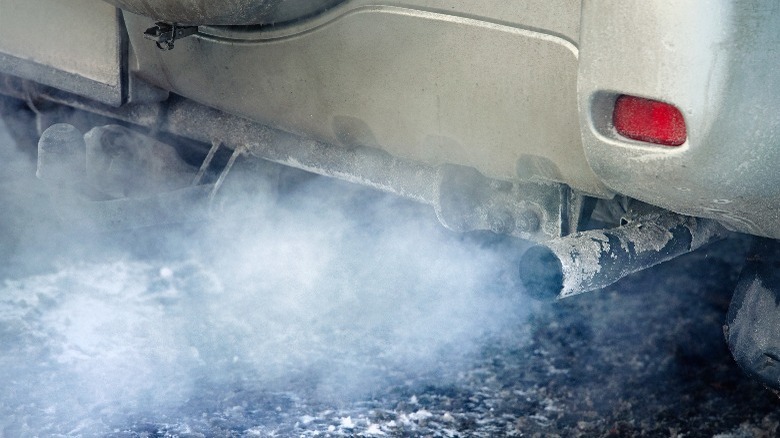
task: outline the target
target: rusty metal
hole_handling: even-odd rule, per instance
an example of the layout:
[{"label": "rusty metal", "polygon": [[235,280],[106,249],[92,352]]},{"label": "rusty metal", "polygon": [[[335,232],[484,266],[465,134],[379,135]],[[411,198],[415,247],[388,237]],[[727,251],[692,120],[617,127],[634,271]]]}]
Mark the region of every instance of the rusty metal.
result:
[{"label": "rusty metal", "polygon": [[530,248],[520,259],[519,268],[521,278],[528,293],[542,299],[564,298],[605,287],[616,282],[630,274],[645,269],[695,250],[706,244],[724,238],[729,232],[715,221],[690,217],[658,210],[660,212],[643,216],[622,226],[611,229],[586,231],[555,239]]},{"label": "rusty metal", "polygon": [[360,184],[415,200],[433,206],[442,225],[457,231],[489,230],[539,242],[564,235],[568,232],[571,191],[563,184],[502,181],[487,177],[472,168],[452,165],[434,165],[396,157],[383,150],[364,146],[344,147],[309,139],[217,110],[183,98],[172,98],[163,103],[129,105],[119,108],[96,104],[82,98],[50,88],[29,87],[23,82],[0,76],[0,93],[15,96],[29,95],[138,125],[155,128],[155,132],[167,133],[205,143],[220,139],[224,147],[234,150],[243,145],[248,156]]}]

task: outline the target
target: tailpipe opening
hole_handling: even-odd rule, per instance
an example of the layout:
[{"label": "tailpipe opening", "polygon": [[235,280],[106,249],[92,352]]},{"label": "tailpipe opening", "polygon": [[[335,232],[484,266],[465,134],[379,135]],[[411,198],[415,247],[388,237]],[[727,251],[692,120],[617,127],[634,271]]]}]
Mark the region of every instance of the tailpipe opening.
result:
[{"label": "tailpipe opening", "polygon": [[528,294],[542,300],[560,299],[609,286],[628,275],[693,251],[708,243],[719,240],[727,235],[728,231],[715,221],[684,216],[670,212],[663,212],[648,215],[613,229],[587,231],[556,239],[532,247],[521,256],[519,263],[520,278]]}]

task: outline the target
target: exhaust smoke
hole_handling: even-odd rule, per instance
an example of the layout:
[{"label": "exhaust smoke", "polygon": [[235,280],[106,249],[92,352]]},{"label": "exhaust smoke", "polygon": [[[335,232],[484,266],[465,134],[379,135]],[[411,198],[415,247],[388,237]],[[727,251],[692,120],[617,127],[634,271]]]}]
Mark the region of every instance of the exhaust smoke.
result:
[{"label": "exhaust smoke", "polygon": [[456,377],[490,337],[500,336],[504,328],[521,323],[529,308],[514,284],[511,262],[517,248],[447,232],[438,224],[431,208],[336,181],[318,177],[294,178],[281,185],[273,178],[259,179],[254,165],[239,162],[219,193],[217,215],[207,221],[113,233],[90,233],[57,219],[49,191],[36,178],[33,158],[16,150],[1,124],[0,196],[5,209],[0,218],[3,281],[0,285],[0,388],[0,434],[8,436],[37,435],[101,435],[124,429],[140,419],[163,421],[179,416],[184,405],[190,412],[211,409],[207,388],[300,394],[319,400],[345,400],[383,392],[410,379],[432,378],[441,383]]}]

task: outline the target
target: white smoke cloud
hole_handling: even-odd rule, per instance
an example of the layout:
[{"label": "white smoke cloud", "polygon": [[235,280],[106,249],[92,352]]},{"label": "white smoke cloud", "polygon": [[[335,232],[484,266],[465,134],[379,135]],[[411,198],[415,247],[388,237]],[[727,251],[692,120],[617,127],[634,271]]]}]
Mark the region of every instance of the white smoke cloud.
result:
[{"label": "white smoke cloud", "polygon": [[256,178],[238,184],[239,171],[221,195],[222,205],[211,222],[112,234],[84,234],[57,222],[28,157],[15,152],[0,125],[0,141],[4,162],[0,178],[0,203],[15,207],[0,218],[3,272],[0,287],[0,385],[0,435],[100,434],[142,412],[174,412],[204,384],[244,385],[281,391],[304,388],[325,399],[354,397],[381,390],[405,375],[457,369],[465,365],[487,337],[524,318],[528,307],[508,274],[509,249],[498,246],[484,246],[442,230],[427,207],[322,178],[307,179],[283,197],[262,188],[249,194],[233,188],[255,184]]}]

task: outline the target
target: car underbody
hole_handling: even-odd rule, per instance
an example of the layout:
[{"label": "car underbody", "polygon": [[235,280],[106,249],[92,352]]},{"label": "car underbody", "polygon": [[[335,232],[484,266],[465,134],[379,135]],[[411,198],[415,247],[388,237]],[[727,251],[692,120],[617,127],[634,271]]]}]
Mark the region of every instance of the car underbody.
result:
[{"label": "car underbody", "polygon": [[780,229],[780,175],[776,170],[778,127],[771,114],[780,107],[775,50],[780,7],[769,1],[658,2],[588,0],[449,2],[435,0],[383,1],[170,0],[153,4],[140,0],[0,0],[0,114],[22,148],[37,156],[38,177],[57,187],[80,214],[69,219],[99,230],[177,223],[216,213],[212,203],[237,158],[256,161],[260,179],[281,165],[361,184],[431,205],[443,226],[458,232],[486,231],[537,244],[516,258],[527,293],[546,299],[562,298],[607,286],[632,273],[673,258],[736,232],[756,236],[756,257],[746,269],[727,322],[726,338],[739,364],[771,388],[780,389],[779,356],[774,353],[772,319],[779,316],[773,270]]}]

